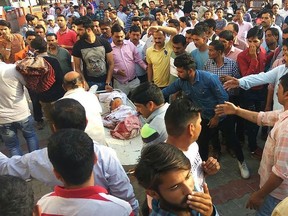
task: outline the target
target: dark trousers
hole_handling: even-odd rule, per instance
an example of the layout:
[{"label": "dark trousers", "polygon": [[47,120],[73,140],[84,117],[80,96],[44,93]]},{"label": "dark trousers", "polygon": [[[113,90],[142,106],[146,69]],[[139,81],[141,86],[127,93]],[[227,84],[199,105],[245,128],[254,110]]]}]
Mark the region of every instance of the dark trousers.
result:
[{"label": "dark trousers", "polygon": [[[255,90],[251,89],[246,91],[241,89],[240,93],[241,97],[240,98],[240,106],[245,109],[258,112],[262,110],[263,111],[265,98],[267,94],[267,92],[264,88],[260,90]],[[257,124],[245,120],[245,127],[247,131],[248,143],[249,148],[251,152],[254,152],[257,148],[257,138],[259,127]]]},{"label": "dark trousers", "polygon": [[219,122],[218,126],[215,128],[209,128],[207,124],[209,123],[209,120],[203,118],[201,123],[202,129],[200,135],[197,141],[197,142],[199,146],[199,152],[201,157],[203,161],[206,161],[208,158],[209,143],[214,136],[215,138],[215,134],[218,133],[218,130],[222,131],[223,135],[226,139],[227,143],[235,152],[237,158],[240,162],[244,161],[244,157],[241,146],[236,136],[235,129],[235,121],[232,116],[227,116],[226,118]]},{"label": "dark trousers", "polygon": [[29,95],[32,102],[33,110],[33,116],[35,121],[40,122],[38,121],[43,121],[43,117],[41,104],[40,104],[38,96],[35,92],[31,91],[28,88]]}]

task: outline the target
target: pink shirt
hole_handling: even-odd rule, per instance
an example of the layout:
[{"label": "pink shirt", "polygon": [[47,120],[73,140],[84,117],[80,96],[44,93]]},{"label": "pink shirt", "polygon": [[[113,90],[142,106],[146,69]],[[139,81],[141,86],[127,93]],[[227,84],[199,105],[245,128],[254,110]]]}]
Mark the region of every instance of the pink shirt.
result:
[{"label": "pink shirt", "polygon": [[[65,31],[63,32],[62,33],[59,29],[57,33],[56,32],[57,36],[58,43],[61,47],[61,45],[72,46],[76,43],[77,39],[77,35],[75,31],[71,30],[67,27]],[[72,53],[72,48],[71,49],[67,49],[71,55]]]},{"label": "pink shirt", "polygon": [[228,54],[224,56],[231,59],[237,62],[237,60],[238,54],[242,52],[243,51],[237,48],[232,45],[232,46]]},{"label": "pink shirt", "polygon": [[240,24],[238,21],[237,23],[239,27],[239,31],[237,37],[240,38],[240,39],[245,41],[246,39],[247,34],[249,30],[253,27],[251,23],[244,21]]},{"label": "pink shirt", "polygon": [[[125,39],[122,46],[116,46],[112,41],[111,46],[113,50],[114,66],[114,72],[113,77],[122,84],[124,84],[131,80],[132,80],[136,77],[136,73],[135,64],[136,63],[140,66],[145,70],[147,69],[147,66],[141,57],[137,50],[136,46],[131,42]],[[124,70],[127,77],[121,76],[117,74],[118,70]]]},{"label": "pink shirt", "polygon": [[271,192],[270,195],[278,199],[282,200],[288,196],[288,141],[288,110],[285,111],[281,110],[275,110],[277,111],[265,112],[260,112],[258,115],[257,124],[265,126],[274,126],[268,136],[265,145],[259,170],[258,172],[260,176],[260,188],[265,184],[272,172],[279,177],[283,179],[283,181],[280,186]]}]

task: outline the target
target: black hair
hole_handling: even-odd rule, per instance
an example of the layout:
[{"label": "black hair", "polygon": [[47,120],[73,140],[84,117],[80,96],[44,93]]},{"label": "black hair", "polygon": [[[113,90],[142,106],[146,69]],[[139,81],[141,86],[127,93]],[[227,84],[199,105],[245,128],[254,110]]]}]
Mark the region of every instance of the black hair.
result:
[{"label": "black hair", "polygon": [[137,16],[132,18],[132,22],[135,21],[133,22],[140,21],[141,21],[141,17]]},{"label": "black hair", "polygon": [[141,20],[141,22],[145,21],[149,21],[150,23],[151,19],[148,17],[143,17]]},{"label": "black hair", "polygon": [[282,46],[284,46],[288,47],[288,39],[284,39],[282,43]]},{"label": "black hair", "polygon": [[61,14],[57,16],[57,18],[62,17],[65,19],[63,20],[67,20],[65,16],[62,14]]},{"label": "black hair", "polygon": [[141,156],[136,166],[134,175],[140,185],[146,189],[151,189],[158,192],[159,185],[162,183],[162,175],[167,173],[171,171],[186,170],[191,170],[191,165],[189,159],[185,156],[183,152],[176,147],[172,145],[165,143],[160,143],[158,144],[154,144],[146,146],[141,152]]},{"label": "black hair", "polygon": [[145,105],[150,101],[154,102],[156,105],[160,105],[164,103],[165,102],[163,94],[160,88],[153,83],[147,82],[141,84],[133,90],[131,96],[131,100],[135,103],[137,103]]},{"label": "black hair", "polygon": [[271,31],[271,34],[275,37],[277,38],[277,43],[279,39],[279,33],[278,29],[274,28],[275,27],[272,27],[268,28],[265,32],[266,34],[267,31]]},{"label": "black hair", "polygon": [[29,31],[26,32],[25,35],[26,38],[30,36],[35,36],[36,37],[39,35],[34,31],[29,30]]},{"label": "black hair", "polygon": [[196,27],[193,29],[192,29],[191,33],[192,35],[196,35],[202,37],[206,35],[205,32],[207,31],[203,31],[205,30],[201,27],[200,26]]},{"label": "black hair", "polygon": [[287,34],[288,32],[288,27],[284,28],[286,29],[283,29],[282,33],[285,34]]},{"label": "black hair", "polygon": [[223,38],[228,41],[234,40],[234,37],[232,32],[228,30],[224,30],[219,33],[219,38]]},{"label": "black hair", "polygon": [[[195,124],[201,112],[201,109],[193,104],[192,101],[185,97],[183,98],[178,98],[172,102],[166,111],[164,119],[165,119],[166,130],[169,136],[178,137],[186,130],[188,125],[192,122],[191,121]],[[174,117],[177,116],[177,118]]]},{"label": "black hair", "polygon": [[221,51],[222,54],[224,51],[224,46],[222,42],[218,40],[215,40],[213,41],[209,44],[209,46],[213,46],[216,51]]},{"label": "black hair", "polygon": [[172,40],[172,44],[173,43],[177,44],[180,43],[184,46],[186,46],[186,40],[185,36],[184,36],[180,34],[176,35],[175,35]]},{"label": "black hair", "polygon": [[255,37],[259,39],[260,41],[263,37],[263,29],[258,26],[255,26],[249,30],[246,37],[247,39],[251,38],[255,38]]},{"label": "black hair", "polygon": [[272,10],[268,9],[264,9],[266,10],[261,11],[260,16],[262,16],[264,14],[268,13],[271,19],[273,18],[273,14]]},{"label": "black hair", "polygon": [[283,93],[284,93],[288,91],[288,74],[287,73],[280,78],[280,82],[283,88]]},{"label": "black hair", "polygon": [[163,16],[164,14],[162,10],[158,8],[159,9],[156,9],[155,15],[157,13],[161,13]]},{"label": "black hair", "polygon": [[44,34],[46,31],[46,30],[44,26],[42,25],[39,25],[35,26],[35,29],[40,29],[44,30]]},{"label": "black hair", "polygon": [[239,31],[239,27],[237,23],[229,22],[231,23],[226,24],[228,25],[232,25],[234,30],[234,31],[238,33]]},{"label": "black hair", "polygon": [[180,22],[176,19],[171,19],[167,22],[170,24],[172,24],[177,28],[181,27],[180,26]]},{"label": "black hair", "polygon": [[114,24],[111,28],[111,30],[112,36],[115,32],[119,32],[123,31],[124,33],[124,31],[123,27],[118,24]]},{"label": "black hair", "polygon": [[67,185],[72,186],[80,185],[86,182],[91,176],[95,160],[94,146],[93,141],[84,131],[70,128],[71,129],[66,129],[58,130],[56,133],[52,134],[48,141],[47,150],[48,148],[48,156],[54,168],[61,176],[64,180]]},{"label": "black hair", "polygon": [[129,30],[130,34],[132,32],[140,32],[141,34],[141,28],[140,27],[136,25],[132,25]]},{"label": "black hair", "polygon": [[10,22],[5,21],[7,20],[0,20],[0,26],[4,26],[9,28],[10,29],[11,29],[11,25]]},{"label": "black hair", "polygon": [[189,18],[188,18],[184,16],[182,17],[180,17],[179,20],[184,23],[185,23],[187,27],[191,27],[191,23],[189,22]]},{"label": "black hair", "polygon": [[56,40],[57,38],[57,34],[53,33],[48,33],[47,35],[46,33],[46,38],[49,36],[54,36]]},{"label": "black hair", "polygon": [[76,26],[81,25],[86,29],[90,28],[91,29],[93,30],[94,29],[94,25],[92,20],[90,20],[92,19],[86,16],[81,16],[83,17],[77,18],[74,22]]},{"label": "black hair", "polygon": [[38,36],[35,36],[37,37],[33,40],[32,40],[30,45],[33,49],[38,50],[36,51],[40,54],[43,53],[47,51],[47,43],[42,37]]},{"label": "black hair", "polygon": [[33,191],[31,187],[26,181],[14,176],[6,175],[0,175],[0,215],[11,216],[19,216],[17,215],[26,216],[30,216],[33,214],[34,200],[34,195]]},{"label": "black hair", "polygon": [[214,32],[216,28],[216,21],[213,19],[206,19],[208,20],[204,20],[204,24],[205,23],[210,27],[208,28],[212,28]]},{"label": "black hair", "polygon": [[59,129],[72,128],[82,130],[84,131],[86,127],[86,112],[84,107],[76,100],[68,98],[64,98],[64,99],[59,100],[52,104],[52,107],[50,112],[51,116],[52,122],[57,130]]},{"label": "black hair", "polygon": [[26,14],[25,18],[27,22],[30,22],[34,20],[35,18],[35,16],[31,14],[27,13],[29,14]]},{"label": "black hair", "polygon": [[181,56],[177,56],[174,61],[174,66],[178,68],[185,68],[183,69],[188,70],[192,69],[195,70],[196,68],[196,64],[194,60],[191,55],[187,54],[182,54]]}]

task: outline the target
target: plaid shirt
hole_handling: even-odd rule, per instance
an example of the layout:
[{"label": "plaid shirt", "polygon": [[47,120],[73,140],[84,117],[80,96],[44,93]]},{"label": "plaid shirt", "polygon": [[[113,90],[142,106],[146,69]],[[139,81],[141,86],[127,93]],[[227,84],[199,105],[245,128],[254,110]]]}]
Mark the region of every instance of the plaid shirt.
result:
[{"label": "plaid shirt", "polygon": [[279,177],[283,179],[283,183],[269,194],[278,199],[282,200],[288,196],[288,165],[287,161],[288,155],[288,110],[285,111],[281,110],[275,110],[277,111],[265,112],[260,112],[258,115],[257,124],[265,126],[273,126],[273,127],[268,136],[265,145],[262,158],[258,172],[260,176],[260,188],[266,183],[270,176],[272,172]]},{"label": "plaid shirt", "polygon": [[[211,72],[218,76],[219,78],[224,75],[228,75],[236,78],[240,78],[240,75],[238,66],[236,62],[236,61],[233,60],[229,58],[224,57],[224,63],[221,67],[217,67],[217,66],[216,62],[212,59],[208,59],[204,67],[204,70]],[[229,90],[228,93],[230,95],[234,95],[236,94],[235,90],[231,89],[233,90]]]},{"label": "plaid shirt", "polygon": [[[177,215],[171,212],[166,211],[160,208],[159,201],[154,199],[152,201],[152,211],[149,216],[177,216]],[[215,206],[213,206],[213,212],[212,216],[219,216],[219,215]],[[194,210],[191,209],[191,215],[196,216],[201,216],[200,213],[198,213]]]},{"label": "plaid shirt", "polygon": [[125,29],[124,29],[126,33],[129,32],[130,28],[132,24],[132,18],[134,17],[134,13],[132,12],[128,15],[127,16],[125,25]]}]

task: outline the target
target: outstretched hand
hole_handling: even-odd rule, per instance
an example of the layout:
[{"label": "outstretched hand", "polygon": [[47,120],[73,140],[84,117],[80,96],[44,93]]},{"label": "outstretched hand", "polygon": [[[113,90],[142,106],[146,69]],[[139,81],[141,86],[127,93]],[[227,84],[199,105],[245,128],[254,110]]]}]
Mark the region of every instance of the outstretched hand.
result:
[{"label": "outstretched hand", "polygon": [[236,114],[238,107],[236,107],[233,103],[229,102],[224,101],[226,102],[223,104],[216,105],[215,112],[218,116],[228,115],[232,115]]},{"label": "outstretched hand", "polygon": [[224,89],[229,90],[233,89],[234,88],[238,88],[239,86],[239,80],[237,78],[229,76],[221,76],[221,78],[220,78],[223,83],[224,83],[223,85]]}]

